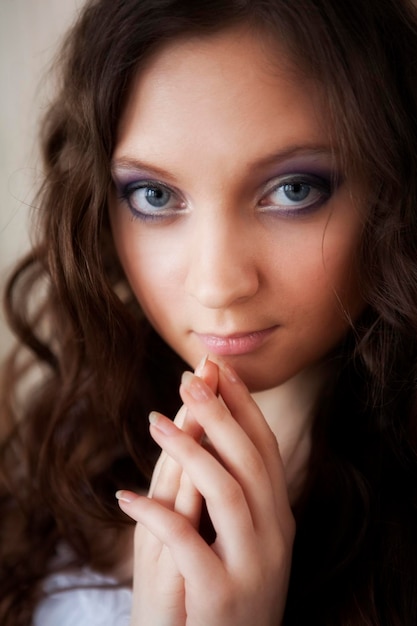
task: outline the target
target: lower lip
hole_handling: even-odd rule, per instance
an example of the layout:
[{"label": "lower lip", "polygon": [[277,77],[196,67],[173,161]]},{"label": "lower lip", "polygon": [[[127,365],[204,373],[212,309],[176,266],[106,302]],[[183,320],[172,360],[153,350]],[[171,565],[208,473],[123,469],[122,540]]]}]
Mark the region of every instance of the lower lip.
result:
[{"label": "lower lip", "polygon": [[229,336],[228,337],[196,333],[199,339],[205,346],[209,352],[221,356],[229,356],[246,354],[252,352],[261,347],[271,334],[278,328],[275,326],[264,330],[246,334]]}]

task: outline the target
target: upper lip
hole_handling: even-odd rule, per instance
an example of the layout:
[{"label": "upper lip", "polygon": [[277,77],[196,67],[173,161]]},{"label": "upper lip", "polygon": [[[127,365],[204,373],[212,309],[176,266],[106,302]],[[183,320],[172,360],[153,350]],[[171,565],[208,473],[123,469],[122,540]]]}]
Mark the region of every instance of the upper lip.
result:
[{"label": "upper lip", "polygon": [[247,336],[272,330],[278,325],[273,325],[271,326],[265,327],[254,330],[232,332],[228,333],[213,332],[209,331],[203,332],[196,331],[196,334],[204,336],[208,336],[215,337],[226,340],[229,339],[236,339]]}]

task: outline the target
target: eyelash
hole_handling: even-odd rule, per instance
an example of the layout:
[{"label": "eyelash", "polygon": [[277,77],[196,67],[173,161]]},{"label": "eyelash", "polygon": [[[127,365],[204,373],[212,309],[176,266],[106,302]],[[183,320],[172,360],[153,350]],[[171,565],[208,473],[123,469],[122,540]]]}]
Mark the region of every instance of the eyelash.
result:
[{"label": "eyelash", "polygon": [[[263,189],[262,195],[258,203],[261,212],[286,218],[300,218],[314,212],[322,207],[331,196],[338,183],[329,176],[319,176],[315,174],[297,174],[286,175]],[[127,204],[133,218],[146,222],[159,221],[173,217],[185,209],[185,202],[181,200],[178,193],[163,183],[153,180],[145,180],[128,183],[120,191],[120,199]],[[148,212],[137,210],[132,201],[133,193],[144,190],[168,194],[167,204],[171,200],[178,200],[173,208],[161,208],[159,211],[155,205],[155,211]],[[277,204],[265,201],[274,193],[292,193],[296,194],[302,192],[307,192],[306,200],[313,192],[317,197],[313,202],[309,200],[304,207],[301,203],[286,197],[289,202],[294,202],[294,208],[277,208]]]},{"label": "eyelash", "polygon": [[[133,218],[143,221],[159,221],[173,216],[174,211],[182,210],[181,208],[165,210],[162,209],[158,211],[147,213],[144,211],[140,211],[133,206],[132,197],[135,192],[146,189],[150,190],[166,192],[169,196],[169,198],[178,197],[177,193],[164,184],[154,180],[145,180],[126,184],[122,189],[120,193],[120,199],[126,202]],[[179,200],[179,205],[184,203],[180,200]]]},{"label": "eyelash", "polygon": [[[282,178],[278,184],[274,184],[265,190],[260,201],[261,210],[264,212],[277,213],[282,217],[287,218],[294,218],[301,217],[314,212],[322,207],[330,198],[335,188],[340,183],[331,176],[319,176],[315,174],[289,174]],[[299,192],[302,188],[308,189],[308,196],[315,192],[317,198],[313,201],[309,200],[303,207],[300,202],[294,201],[294,209],[289,204],[289,208],[279,209],[275,208],[277,205],[266,203],[266,199],[275,192],[292,193],[297,193],[297,189],[282,191],[286,187],[299,188]],[[292,201],[287,195],[287,201]]]}]

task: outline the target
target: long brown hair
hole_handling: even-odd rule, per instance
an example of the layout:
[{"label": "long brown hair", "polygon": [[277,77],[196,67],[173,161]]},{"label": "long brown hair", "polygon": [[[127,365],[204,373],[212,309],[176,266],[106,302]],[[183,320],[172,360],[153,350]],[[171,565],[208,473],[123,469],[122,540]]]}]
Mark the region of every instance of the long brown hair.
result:
[{"label": "long brown hair", "polygon": [[[286,47],[298,66],[322,85],[329,126],[347,176],[360,177],[367,191],[369,211],[360,254],[362,290],[368,309],[338,351],[335,383],[319,403],[310,476],[296,509],[298,532],[286,619],[289,624],[417,624],[415,589],[417,582],[417,542],[411,530],[416,521],[417,448],[415,444],[417,332],[417,19],[413,5],[408,0],[164,0],[95,0],[89,2],[63,45],[59,63],[60,89],[44,121],[42,136],[45,180],[35,202],[36,223],[33,248],[11,276],[5,295],[6,314],[21,346],[4,368],[1,425],[0,490],[0,621],[6,626],[29,625],[41,582],[60,543],[71,546],[74,562],[105,570],[115,563],[119,530],[127,523],[114,501],[114,491],[120,487],[145,488],[157,454],[147,432],[147,413],[154,408],[172,415],[177,405],[178,377],[184,365],[151,329],[130,292],[113,247],[106,209],[111,182],[110,165],[118,121],[133,77],[161,45],[178,37],[203,36],[243,22]],[[399,573],[395,583],[390,569],[394,565]]]}]

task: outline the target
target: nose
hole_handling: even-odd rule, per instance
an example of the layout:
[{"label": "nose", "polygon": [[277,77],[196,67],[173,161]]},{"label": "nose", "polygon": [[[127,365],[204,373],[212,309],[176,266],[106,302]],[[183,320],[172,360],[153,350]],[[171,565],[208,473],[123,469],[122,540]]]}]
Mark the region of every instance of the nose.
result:
[{"label": "nose", "polygon": [[260,281],[257,262],[256,245],[253,230],[244,220],[232,219],[214,214],[208,219],[201,219],[193,231],[193,238],[186,279],[186,291],[206,308],[218,309],[225,308],[252,298],[258,292]]}]

